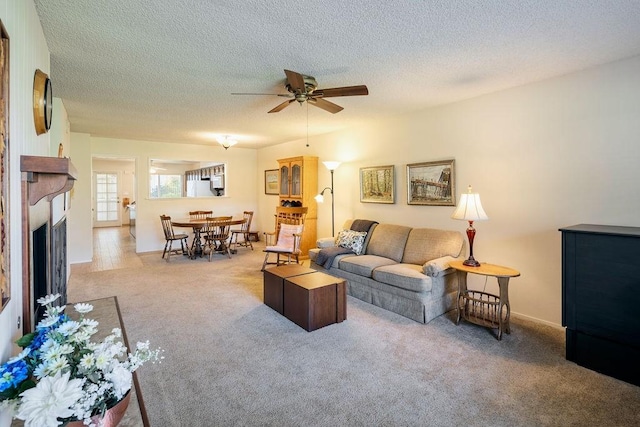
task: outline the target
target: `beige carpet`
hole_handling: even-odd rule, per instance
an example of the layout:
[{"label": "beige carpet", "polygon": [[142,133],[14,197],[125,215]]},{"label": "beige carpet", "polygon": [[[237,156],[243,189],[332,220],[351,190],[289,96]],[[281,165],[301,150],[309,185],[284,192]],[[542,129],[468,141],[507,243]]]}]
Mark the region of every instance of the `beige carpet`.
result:
[{"label": "beige carpet", "polygon": [[486,329],[466,323],[455,326],[452,314],[439,317],[426,326],[349,297],[347,321],[309,333],[262,304],[261,245],[254,252],[243,248],[231,260],[217,254],[212,262],[175,257],[168,264],[157,254],[141,255],[143,267],[71,274],[68,299],[75,301],[117,295],[130,343],[147,339],[166,350],[162,365],[145,365],[138,374],[151,426],[304,426],[449,426],[453,425],[504,426],[640,426],[640,388],[565,361],[563,331],[521,319],[512,319],[512,333],[498,342]]}]

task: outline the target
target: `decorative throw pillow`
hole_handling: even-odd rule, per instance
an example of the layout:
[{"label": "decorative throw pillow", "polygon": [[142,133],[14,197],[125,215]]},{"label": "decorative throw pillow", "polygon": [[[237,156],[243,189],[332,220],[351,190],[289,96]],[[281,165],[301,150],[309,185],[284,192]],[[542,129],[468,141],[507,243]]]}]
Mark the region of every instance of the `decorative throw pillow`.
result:
[{"label": "decorative throw pillow", "polygon": [[276,246],[286,247],[289,248],[294,249],[294,234],[300,234],[302,231],[302,225],[281,224],[280,233],[279,231],[278,240]]},{"label": "decorative throw pillow", "polygon": [[350,230],[343,230],[338,233],[336,240],[337,246],[350,249],[357,255],[362,254],[363,250],[364,242],[367,232],[361,232]]}]

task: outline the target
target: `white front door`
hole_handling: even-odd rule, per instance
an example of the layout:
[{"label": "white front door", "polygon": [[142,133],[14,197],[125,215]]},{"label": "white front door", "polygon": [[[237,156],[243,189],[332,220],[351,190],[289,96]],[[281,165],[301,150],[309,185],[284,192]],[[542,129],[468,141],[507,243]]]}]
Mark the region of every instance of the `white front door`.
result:
[{"label": "white front door", "polygon": [[94,227],[100,227],[121,226],[119,186],[118,172],[94,172]]}]

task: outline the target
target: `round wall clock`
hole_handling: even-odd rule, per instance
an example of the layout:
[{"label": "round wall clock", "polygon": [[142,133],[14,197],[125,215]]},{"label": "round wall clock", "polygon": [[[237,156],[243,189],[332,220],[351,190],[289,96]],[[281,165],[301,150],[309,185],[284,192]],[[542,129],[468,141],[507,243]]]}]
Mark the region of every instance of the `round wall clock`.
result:
[{"label": "round wall clock", "polygon": [[35,129],[38,136],[39,135],[45,133],[50,129],[51,125],[53,102],[52,95],[51,82],[47,74],[38,69],[37,69],[34,76],[33,93],[33,108]]}]

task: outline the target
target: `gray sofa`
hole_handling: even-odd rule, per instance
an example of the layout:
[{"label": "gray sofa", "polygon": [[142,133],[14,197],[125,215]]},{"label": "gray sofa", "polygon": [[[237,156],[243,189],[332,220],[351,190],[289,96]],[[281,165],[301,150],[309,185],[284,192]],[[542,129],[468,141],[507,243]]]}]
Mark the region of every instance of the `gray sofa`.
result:
[{"label": "gray sofa", "polygon": [[[457,284],[455,272],[449,265],[450,260],[464,260],[465,241],[461,232],[427,228],[417,228],[383,223],[372,226],[366,237],[362,255],[348,254],[339,254],[324,266],[316,263],[319,253],[322,249],[335,245],[335,239],[331,238],[318,239],[317,248],[311,249],[309,253],[312,268],[343,278],[347,280],[347,291],[349,295],[399,314],[419,322],[426,323],[455,307]],[[344,224],[345,229],[350,228],[351,220]]]}]

